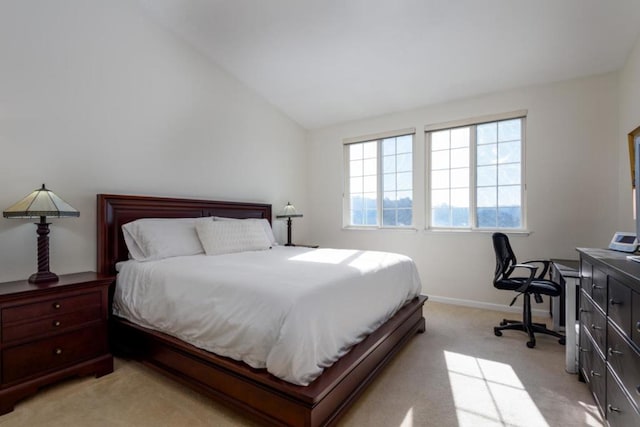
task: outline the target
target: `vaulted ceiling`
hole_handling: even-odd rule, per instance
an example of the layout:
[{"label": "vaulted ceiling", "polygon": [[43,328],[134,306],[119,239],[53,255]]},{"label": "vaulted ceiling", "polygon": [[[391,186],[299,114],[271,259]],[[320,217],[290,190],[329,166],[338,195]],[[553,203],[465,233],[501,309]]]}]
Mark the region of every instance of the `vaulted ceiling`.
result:
[{"label": "vaulted ceiling", "polygon": [[507,89],[614,71],[622,67],[640,34],[640,0],[164,0],[139,0],[152,17],[210,57],[218,65],[253,89],[305,128],[312,129],[334,124]]}]

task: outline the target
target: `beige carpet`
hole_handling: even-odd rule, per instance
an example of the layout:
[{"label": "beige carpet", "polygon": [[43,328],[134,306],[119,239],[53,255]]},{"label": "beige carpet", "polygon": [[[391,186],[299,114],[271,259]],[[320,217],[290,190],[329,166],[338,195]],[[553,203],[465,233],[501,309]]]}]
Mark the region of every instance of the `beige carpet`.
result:
[{"label": "beige carpet", "polygon": [[[424,426],[601,426],[600,418],[585,384],[578,382],[576,375],[567,374],[564,369],[564,347],[551,337],[539,336],[535,350],[525,347],[526,337],[522,332],[508,331],[500,338],[493,336],[493,328],[504,315],[497,312],[426,302],[427,333],[416,336],[371,385],[339,423],[345,426],[382,426],[401,427]],[[13,412],[0,417],[0,426],[154,426],[251,426],[255,423],[135,362],[117,359],[114,373],[98,379],[90,378],[73,379],[44,389],[34,396],[18,403]]]}]

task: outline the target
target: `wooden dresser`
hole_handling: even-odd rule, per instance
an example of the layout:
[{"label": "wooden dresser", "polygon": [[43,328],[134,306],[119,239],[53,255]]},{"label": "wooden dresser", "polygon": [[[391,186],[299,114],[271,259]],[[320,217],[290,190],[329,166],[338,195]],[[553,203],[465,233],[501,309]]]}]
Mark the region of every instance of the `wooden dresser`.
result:
[{"label": "wooden dresser", "polygon": [[108,347],[108,310],[109,288],[114,281],[114,276],[86,272],[60,276],[59,282],[46,285],[37,285],[22,281],[0,283],[0,415],[11,411],[17,401],[37,391],[39,387],[70,376],[94,374],[98,377],[113,372],[113,359]]},{"label": "wooden dresser", "polygon": [[579,372],[582,380],[586,381],[602,414],[606,419],[610,426],[640,426],[640,263],[626,260],[626,254],[609,250],[579,248],[581,285],[580,298],[580,325]]}]

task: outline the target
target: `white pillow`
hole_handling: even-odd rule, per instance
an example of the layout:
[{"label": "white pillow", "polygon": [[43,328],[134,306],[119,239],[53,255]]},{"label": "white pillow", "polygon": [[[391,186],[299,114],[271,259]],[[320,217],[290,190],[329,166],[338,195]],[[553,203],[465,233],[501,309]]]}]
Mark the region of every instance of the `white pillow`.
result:
[{"label": "white pillow", "polygon": [[135,221],[122,225],[124,238],[131,258],[138,261],[145,261],[161,259],[169,257],[202,254],[204,251],[196,232],[195,223],[202,218],[148,218]]},{"label": "white pillow", "polygon": [[271,245],[263,226],[259,221],[222,221],[201,221],[196,223],[196,228],[197,234],[207,255],[215,255],[247,251],[264,250],[269,249]]},{"label": "white pillow", "polygon": [[267,219],[261,218],[252,218],[242,219],[223,217],[219,217],[215,216],[212,218],[216,221],[231,221],[235,220],[240,221],[252,221],[259,222],[263,227],[266,235],[270,242],[271,246],[277,246],[278,244],[274,236],[271,225]]}]

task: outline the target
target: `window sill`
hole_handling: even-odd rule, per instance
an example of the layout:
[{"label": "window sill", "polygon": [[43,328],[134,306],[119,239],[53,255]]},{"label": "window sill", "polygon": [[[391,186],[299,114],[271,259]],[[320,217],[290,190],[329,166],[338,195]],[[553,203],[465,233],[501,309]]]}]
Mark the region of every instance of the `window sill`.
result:
[{"label": "window sill", "polygon": [[419,231],[416,227],[389,227],[367,226],[343,226],[341,230],[348,231],[376,231],[389,232],[387,231],[396,232],[410,232],[415,233]]},{"label": "window sill", "polygon": [[423,231],[426,233],[432,233],[436,234],[443,233],[469,233],[488,234],[492,234],[498,232],[503,233],[509,235],[528,235],[532,234],[532,231],[525,229],[466,229],[444,228],[425,228]]}]

